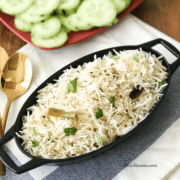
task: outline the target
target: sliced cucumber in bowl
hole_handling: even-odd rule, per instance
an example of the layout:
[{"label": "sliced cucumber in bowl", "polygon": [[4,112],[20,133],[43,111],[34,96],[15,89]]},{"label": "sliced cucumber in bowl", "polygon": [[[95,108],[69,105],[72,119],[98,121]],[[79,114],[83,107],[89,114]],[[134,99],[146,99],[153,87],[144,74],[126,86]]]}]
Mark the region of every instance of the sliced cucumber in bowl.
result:
[{"label": "sliced cucumber in bowl", "polygon": [[60,0],[60,2],[57,8],[57,12],[60,14],[64,14],[65,12],[65,15],[69,15],[74,13],[77,11],[75,11],[78,6],[79,6],[80,2],[80,0]]},{"label": "sliced cucumber in bowl", "polygon": [[38,23],[47,19],[50,17],[50,14],[40,15],[33,15],[28,11],[30,10],[26,10],[26,11],[22,13],[19,15],[22,20],[28,23]]},{"label": "sliced cucumber in bowl", "polygon": [[77,14],[73,14],[68,17],[69,21],[69,22],[73,28],[71,29],[74,31],[84,30],[88,30],[92,28],[93,26],[89,23],[88,22],[83,20],[82,16],[81,16],[76,13]]},{"label": "sliced cucumber in bowl", "polygon": [[55,10],[58,6],[60,2],[60,0],[34,0],[32,6],[28,9],[30,10],[28,10],[31,15],[40,15],[49,14],[53,12],[53,10]]},{"label": "sliced cucumber in bowl", "polygon": [[0,3],[1,11],[7,14],[12,15],[16,15],[21,13],[27,9],[32,5],[33,1],[34,0],[0,0]]},{"label": "sliced cucumber in bowl", "polygon": [[[131,0],[0,0],[0,11],[2,10],[4,12],[11,15],[15,15],[14,23],[16,28],[22,31],[27,32],[31,32],[31,42],[40,47],[51,48],[55,47],[60,46],[65,43],[65,38],[67,42],[67,34],[72,31],[88,30],[95,27],[111,26],[118,22],[116,15],[121,12],[129,6]],[[62,40],[59,40],[61,36]]]},{"label": "sliced cucumber in bowl", "polygon": [[111,22],[107,24],[104,25],[106,26],[111,26],[115,25],[118,21],[118,18],[116,16],[115,19]]},{"label": "sliced cucumber in bowl", "polygon": [[110,23],[114,20],[117,14],[116,8],[114,3],[110,0],[86,0],[82,2],[77,11],[78,14],[84,18],[84,20],[88,22],[94,26],[100,27]]},{"label": "sliced cucumber in bowl", "polygon": [[110,0],[115,4],[116,8],[118,14],[122,12],[130,5],[131,1],[132,0]]},{"label": "sliced cucumber in bowl", "polygon": [[59,17],[61,21],[63,26],[69,31],[74,31],[77,29],[74,29],[74,28],[69,20],[69,19],[68,15],[67,17],[65,16],[61,16]]},{"label": "sliced cucumber in bowl", "polygon": [[28,23],[24,21],[18,16],[16,16],[14,20],[15,27],[20,30],[24,32],[31,32],[32,26],[33,28],[33,24],[29,23]]},{"label": "sliced cucumber in bowl", "polygon": [[49,48],[53,48],[62,46],[67,40],[68,38],[68,36],[65,30],[60,30],[60,32],[55,36],[51,38],[47,39],[45,39],[37,37],[31,36],[31,41],[36,45],[40,47]]},{"label": "sliced cucumber in bowl", "polygon": [[61,23],[60,19],[56,18],[58,17],[52,17],[48,19],[43,22],[35,24],[32,28],[31,32],[31,36],[36,37],[43,38],[45,39],[50,38],[56,35],[57,35],[61,28]]}]

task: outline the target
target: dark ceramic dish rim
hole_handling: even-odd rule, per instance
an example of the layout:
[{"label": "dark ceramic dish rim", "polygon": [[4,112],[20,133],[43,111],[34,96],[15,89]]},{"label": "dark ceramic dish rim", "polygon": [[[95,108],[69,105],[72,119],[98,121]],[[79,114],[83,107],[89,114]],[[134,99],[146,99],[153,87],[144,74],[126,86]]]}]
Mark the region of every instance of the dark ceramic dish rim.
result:
[{"label": "dark ceramic dish rim", "polygon": [[[168,89],[170,82],[171,76],[176,69],[180,64],[180,52],[172,45],[168,42],[162,39],[157,39],[140,45],[132,46],[124,46],[114,47],[92,53],[77,60],[64,67],[55,73],[42,83],[30,96],[26,101],[22,107],[19,113],[15,123],[8,131],[0,140],[0,157],[6,165],[10,167],[12,170],[18,174],[23,173],[30,170],[45,164],[49,164],[63,165],[75,163],[89,159],[103,152],[112,147],[123,140],[136,131],[148,120],[151,115],[157,108],[162,101]],[[113,52],[113,48],[117,51],[136,49],[142,48],[143,51],[150,52],[158,57],[162,54],[151,48],[156,45],[161,44],[177,57],[176,61],[171,64],[170,65],[164,57],[161,59],[163,64],[167,69],[168,75],[169,73],[167,80],[168,86],[165,87],[163,91],[163,95],[161,98],[144,120],[142,121],[130,131],[126,134],[118,138],[114,141],[107,145],[97,150],[82,155],[64,159],[44,159],[35,157],[31,155],[24,151],[21,145],[22,141],[16,134],[22,127],[22,116],[27,113],[27,108],[36,103],[36,98],[38,90],[42,89],[44,87],[49,83],[55,83],[54,79],[58,79],[65,69],[69,69],[71,64],[75,69],[79,65],[85,64],[83,63],[87,62],[94,61],[94,56],[96,53],[97,57],[103,57],[103,55],[108,54],[109,51]],[[31,160],[25,164],[21,166],[17,166],[3,149],[3,145],[12,139],[14,138],[18,147],[22,153],[31,158]]]}]

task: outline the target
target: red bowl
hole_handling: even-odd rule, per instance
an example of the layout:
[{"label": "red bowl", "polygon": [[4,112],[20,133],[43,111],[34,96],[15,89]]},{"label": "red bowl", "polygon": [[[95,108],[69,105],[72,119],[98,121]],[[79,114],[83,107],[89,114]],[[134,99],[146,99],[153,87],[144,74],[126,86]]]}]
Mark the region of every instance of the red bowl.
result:
[{"label": "red bowl", "polygon": [[[31,34],[28,32],[23,32],[17,29],[14,25],[14,16],[11,16],[4,13],[0,12],[0,20],[6,27],[20,38],[25,41],[25,42],[30,44],[35,47],[44,50],[50,50],[60,48],[60,47],[53,48],[49,48],[39,47],[32,43],[31,40]],[[109,27],[102,27],[98,28],[93,28],[89,30],[85,31],[71,32],[68,34],[68,40],[62,47],[76,43],[86,39],[100,32]],[[123,18],[124,16],[132,11],[138,6],[140,5],[140,3],[144,0],[132,0],[132,1],[129,7],[122,13],[118,16],[118,18],[119,20]]]}]

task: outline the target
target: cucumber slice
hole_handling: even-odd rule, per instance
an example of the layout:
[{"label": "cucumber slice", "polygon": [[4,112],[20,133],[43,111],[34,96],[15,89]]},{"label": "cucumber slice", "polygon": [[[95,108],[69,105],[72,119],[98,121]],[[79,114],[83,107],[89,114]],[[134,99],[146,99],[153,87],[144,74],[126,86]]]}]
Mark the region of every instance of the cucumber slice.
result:
[{"label": "cucumber slice", "polygon": [[49,14],[53,12],[53,10],[57,8],[59,4],[60,0],[34,0],[32,6],[28,9],[30,10],[28,10],[30,14],[35,15],[40,15]]},{"label": "cucumber slice", "polygon": [[34,0],[0,0],[1,8],[2,12],[12,15],[16,15],[21,13],[30,7],[33,1]]},{"label": "cucumber slice", "polygon": [[115,18],[112,22],[105,25],[106,26],[111,26],[115,25],[118,21],[118,18],[116,16]]},{"label": "cucumber slice", "polygon": [[118,14],[122,12],[130,5],[131,1],[132,0],[110,0],[115,4],[116,8]]},{"label": "cucumber slice", "polygon": [[35,37],[44,38],[50,38],[56,35],[57,35],[61,28],[61,23],[60,19],[59,19],[56,17],[51,17],[51,18],[41,23],[35,24],[32,28],[31,32],[31,36]]},{"label": "cucumber slice", "polygon": [[26,11],[22,13],[19,15],[22,20],[28,23],[38,23],[47,19],[50,18],[50,14],[40,15],[31,15],[27,9]]},{"label": "cucumber slice", "polygon": [[74,9],[78,7],[80,3],[80,0],[61,0],[59,6],[58,5],[57,9],[61,9],[68,10]]},{"label": "cucumber slice", "polygon": [[58,33],[59,34],[49,39],[45,39],[31,36],[31,41],[36,45],[40,47],[50,48],[59,47],[63,45],[68,39],[68,37],[67,33],[63,30],[62,30]]},{"label": "cucumber slice", "polygon": [[32,28],[33,25],[31,23],[27,23],[23,21],[20,17],[15,17],[14,22],[16,28],[22,31],[26,32],[30,32]]},{"label": "cucumber slice", "polygon": [[56,9],[56,10],[59,15],[65,15],[66,16],[76,13],[76,10],[74,9],[66,9],[66,10],[59,8]]},{"label": "cucumber slice", "polygon": [[80,16],[77,14],[73,14],[68,17],[69,22],[71,25],[73,31],[84,30],[88,30],[92,28],[93,26],[86,21],[83,21],[83,20],[82,16]]},{"label": "cucumber slice", "polygon": [[130,5],[132,0],[125,0],[126,2],[127,7]]},{"label": "cucumber slice", "polygon": [[75,13],[76,11],[76,9],[79,5],[80,4],[80,0],[61,0],[60,3],[57,8],[57,12],[60,14],[64,14],[65,12],[65,15],[69,15]]},{"label": "cucumber slice", "polygon": [[62,24],[67,30],[71,31],[75,31],[75,29],[73,29],[73,28],[69,21],[68,17],[64,16],[60,16],[59,18],[60,18]]},{"label": "cucumber slice", "polygon": [[86,21],[95,26],[96,26],[100,27],[112,22],[116,16],[117,13],[115,5],[111,0],[87,0],[82,2],[77,11],[78,14],[83,17]]}]

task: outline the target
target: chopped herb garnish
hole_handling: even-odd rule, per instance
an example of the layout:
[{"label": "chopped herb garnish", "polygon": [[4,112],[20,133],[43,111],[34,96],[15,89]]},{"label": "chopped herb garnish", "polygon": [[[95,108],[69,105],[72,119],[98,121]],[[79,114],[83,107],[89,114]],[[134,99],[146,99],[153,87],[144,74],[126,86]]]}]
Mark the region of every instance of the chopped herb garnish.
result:
[{"label": "chopped herb garnish", "polygon": [[82,69],[85,69],[86,67],[87,66],[82,66]]},{"label": "chopped herb garnish", "polygon": [[96,115],[96,119],[98,119],[102,117],[103,117],[103,113],[102,109],[98,108],[97,107]]},{"label": "chopped herb garnish", "polygon": [[[154,84],[155,89],[157,86],[157,84]],[[157,82],[157,80],[153,81],[156,82]]]},{"label": "chopped herb garnish", "polygon": [[115,55],[113,56],[114,55],[108,57],[111,58],[115,60],[117,60],[121,57],[119,55]]},{"label": "chopped herb garnish", "polygon": [[115,97],[114,96],[110,96],[109,98],[109,102],[112,103],[112,107],[115,107]]},{"label": "chopped herb garnish", "polygon": [[70,128],[65,128],[63,129],[66,136],[75,135],[75,134],[77,130],[76,128],[72,127]]},{"label": "chopped herb garnish", "polygon": [[[160,88],[164,83],[165,85],[165,81],[163,80],[160,82],[158,82],[158,88]],[[156,89],[157,85],[157,84],[154,85]],[[157,81],[158,80],[154,81],[157,82]]]},{"label": "chopped herb garnish", "polygon": [[71,92],[75,93],[77,90],[77,83],[78,77],[75,78],[75,79],[69,82],[67,86],[67,90],[68,94]]},{"label": "chopped herb garnish", "polygon": [[38,136],[37,135],[36,131],[32,128],[31,130],[31,134],[34,136]]},{"label": "chopped herb garnish", "polygon": [[139,62],[139,59],[135,56],[132,58],[137,62]]},{"label": "chopped herb garnish", "polygon": [[121,57],[119,56],[114,56],[113,59],[115,60],[117,60]]},{"label": "chopped herb garnish", "polygon": [[38,141],[34,139],[33,141],[32,139],[32,146],[34,147],[38,147],[39,146],[39,142]]},{"label": "chopped herb garnish", "polygon": [[164,83],[165,85],[165,83],[164,79],[163,81],[159,82],[159,87],[161,87]]},{"label": "chopped herb garnish", "polygon": [[102,147],[108,144],[108,140],[104,137],[99,134],[97,134],[97,139],[99,147]]},{"label": "chopped herb garnish", "polygon": [[54,140],[54,135],[51,135],[50,138],[50,140]]}]

